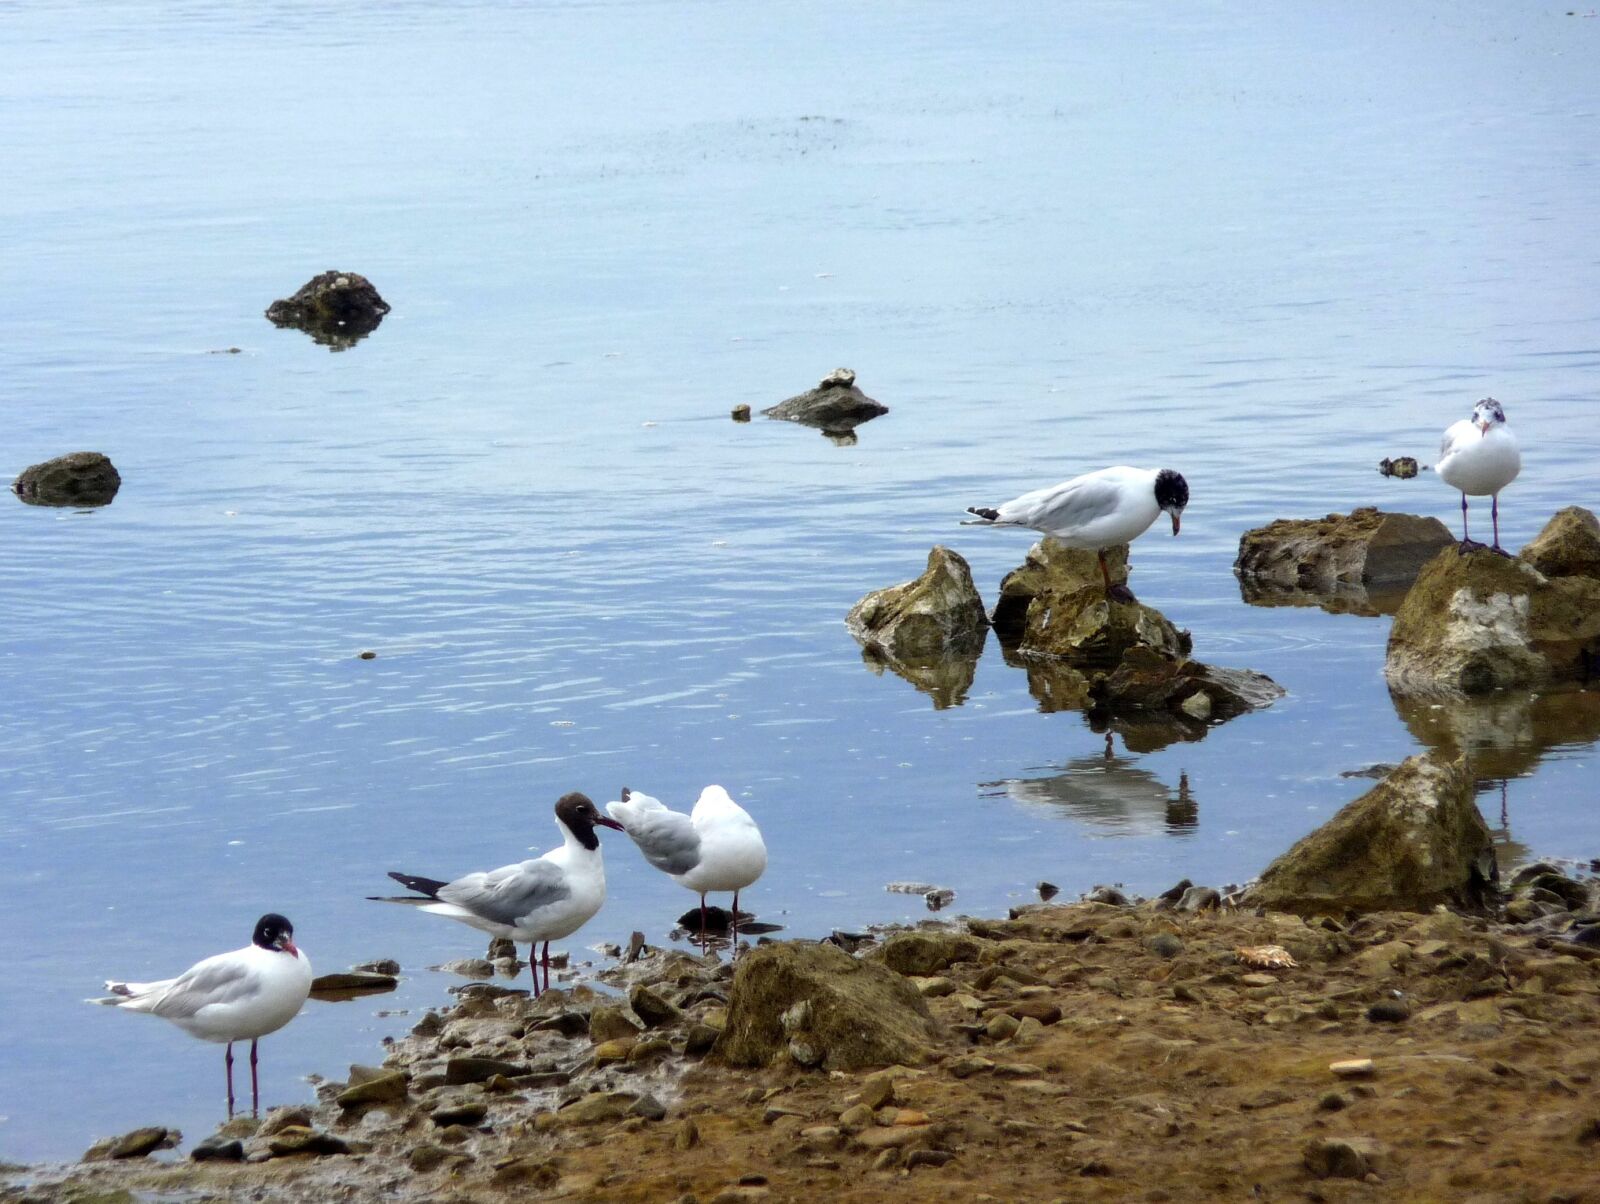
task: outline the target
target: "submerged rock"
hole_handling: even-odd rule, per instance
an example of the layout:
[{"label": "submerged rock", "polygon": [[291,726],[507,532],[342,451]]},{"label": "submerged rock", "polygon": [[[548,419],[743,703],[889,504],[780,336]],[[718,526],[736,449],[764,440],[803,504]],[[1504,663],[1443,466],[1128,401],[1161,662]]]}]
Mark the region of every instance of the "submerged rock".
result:
[{"label": "submerged rock", "polygon": [[1333,594],[1354,584],[1367,587],[1410,583],[1437,552],[1455,542],[1445,525],[1435,518],[1384,512],[1368,506],[1346,514],[1332,514],[1320,519],[1282,519],[1243,534],[1234,566],[1239,578],[1284,589]]},{"label": "submerged rock", "polygon": [[1480,550],[1464,554],[1452,547],[1438,554],[1423,571],[1395,617],[1387,647],[1385,676],[1392,689],[1401,694],[1463,695],[1577,679],[1592,672],[1600,645],[1600,580],[1588,577],[1547,577],[1525,561]]},{"label": "submerged rock", "polygon": [[[711,1056],[734,1066],[765,1066],[787,1061],[818,1065],[827,1070],[852,1070],[879,1065],[916,1063],[924,1059],[938,1031],[923,997],[909,981],[884,966],[855,959],[832,945],[772,944],[756,948],[741,959],[731,987],[726,1024]],[[798,1012],[790,1011],[800,1004],[809,1005]]]},{"label": "submerged rock", "polygon": [[1115,669],[1093,681],[1089,692],[1093,707],[1114,715],[1158,712],[1197,723],[1226,720],[1268,705],[1286,692],[1267,676],[1251,671],[1219,668],[1145,647],[1130,648]]},{"label": "submerged rock", "polygon": [[75,452],[27,467],[13,482],[13,490],[20,499],[31,506],[90,507],[108,505],[120,489],[121,477],[108,457],[98,452]]},{"label": "submerged rock", "polygon": [[1384,910],[1425,911],[1440,903],[1467,908],[1482,908],[1496,871],[1491,834],[1474,802],[1473,778],[1464,759],[1449,760],[1430,753],[1409,758],[1397,770],[1272,862],[1244,896],[1244,904],[1300,914],[1336,914]]},{"label": "submerged rock", "polygon": [[1600,520],[1590,511],[1580,506],[1568,506],[1558,511],[1535,538],[1520,551],[1519,557],[1547,577],[1563,577],[1578,576],[1600,579]]},{"label": "submerged rock", "polygon": [[[1108,667],[1117,664],[1131,647],[1142,646],[1177,655],[1187,655],[1192,643],[1186,632],[1181,632],[1158,611],[1139,602],[1115,603],[1107,600],[1096,552],[1068,548],[1048,537],[1031,547],[1022,565],[1004,577],[991,619],[997,635],[1023,657],[1042,656],[1058,658],[1072,664]],[[1127,578],[1128,546],[1122,545],[1104,551],[1112,583],[1124,583]]]},{"label": "submerged rock", "polygon": [[1390,458],[1386,457],[1378,463],[1378,472],[1387,477],[1394,477],[1400,479],[1411,479],[1417,476],[1419,469],[1418,461],[1413,457],[1405,456]]},{"label": "submerged rock", "polygon": [[290,297],[273,301],[264,315],[277,326],[298,329],[310,335],[314,341],[335,351],[347,349],[377,329],[391,308],[368,279],[355,273],[330,270],[315,276]]},{"label": "submerged rock", "polygon": [[819,428],[826,433],[843,435],[862,423],[887,413],[889,408],[862,393],[855,385],[855,372],[842,367],[829,374],[813,389],[785,400],[762,411],[765,416]]}]

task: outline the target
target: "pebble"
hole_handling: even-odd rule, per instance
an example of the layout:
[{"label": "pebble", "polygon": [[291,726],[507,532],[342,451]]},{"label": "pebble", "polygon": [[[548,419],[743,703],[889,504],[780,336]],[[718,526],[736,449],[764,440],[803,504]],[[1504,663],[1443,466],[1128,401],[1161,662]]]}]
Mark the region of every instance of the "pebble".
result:
[{"label": "pebble", "polygon": [[985,1031],[990,1040],[998,1042],[1006,1040],[1015,1035],[1020,1027],[1020,1023],[1017,1018],[1006,1013],[997,1013],[985,1024]]},{"label": "pebble", "polygon": [[895,1102],[895,1085],[892,1079],[884,1075],[875,1075],[866,1079],[859,1094],[859,1103],[874,1111]]},{"label": "pebble", "polygon": [[1371,1076],[1375,1073],[1375,1062],[1369,1058],[1338,1061],[1331,1063],[1328,1070],[1336,1076],[1343,1078],[1355,1078]]},{"label": "pebble", "polygon": [[688,1150],[700,1144],[700,1136],[698,1128],[693,1118],[685,1118],[674,1132],[673,1139],[674,1148],[681,1151]]},{"label": "pebble", "polygon": [[858,1132],[874,1123],[873,1109],[863,1104],[855,1104],[845,1109],[839,1116],[839,1124],[846,1131],[852,1133]]},{"label": "pebble", "polygon": [[1366,1015],[1368,1020],[1375,1023],[1393,1023],[1402,1022],[1409,1019],[1411,1014],[1409,1006],[1401,999],[1380,999],[1368,1007]]}]

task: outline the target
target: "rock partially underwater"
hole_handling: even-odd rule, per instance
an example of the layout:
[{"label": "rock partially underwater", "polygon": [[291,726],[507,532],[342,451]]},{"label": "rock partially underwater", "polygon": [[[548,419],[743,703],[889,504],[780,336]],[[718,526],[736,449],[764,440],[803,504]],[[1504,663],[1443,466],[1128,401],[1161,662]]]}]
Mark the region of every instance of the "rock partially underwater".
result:
[{"label": "rock partially underwater", "polygon": [[290,297],[273,301],[264,314],[277,327],[300,329],[318,343],[336,351],[347,350],[376,330],[391,309],[368,279],[355,273],[330,270],[315,276]]},{"label": "rock partially underwater", "polygon": [[1450,760],[1435,754],[1415,755],[1271,863],[1244,897],[1244,904],[1304,915],[1388,910],[1426,911],[1440,903],[1470,909],[1484,909],[1497,874],[1492,836],[1474,801],[1474,779],[1464,759]]},{"label": "rock partially underwater", "polygon": [[818,428],[837,442],[853,443],[854,439],[844,439],[856,426],[889,412],[888,407],[867,396],[854,383],[856,374],[850,368],[840,368],[823,378],[817,387],[761,411],[767,417]]},{"label": "rock partially underwater", "polygon": [[[1402,694],[1457,696],[1506,689],[1537,687],[1591,677],[1600,663],[1600,579],[1587,576],[1546,576],[1526,560],[1498,555],[1486,550],[1463,553],[1453,547],[1438,554],[1424,570],[1397,613],[1389,637],[1384,673],[1391,689]],[[1582,522],[1569,516],[1551,520],[1565,529]],[[1556,537],[1541,546],[1554,559]],[[1540,548],[1543,534],[1529,548]]]},{"label": "rock partially underwater", "polygon": [[1392,614],[1398,609],[1406,590],[1433,556],[1454,542],[1447,528],[1437,519],[1382,511],[1369,507],[1316,519],[1282,519],[1243,534],[1234,566],[1245,602],[1256,605],[1317,605],[1333,613]]},{"label": "rock partially underwater", "polygon": [[967,563],[959,554],[937,544],[930,552],[924,573],[915,580],[868,594],[846,616],[846,627],[861,644],[863,660],[878,673],[887,667],[933,698],[937,709],[961,703],[970,688],[987,633],[988,622]]},{"label": "rock partially underwater", "polygon": [[107,456],[98,452],[74,452],[28,467],[14,480],[13,490],[20,500],[31,505],[54,507],[95,507],[107,505],[116,497],[121,485],[120,474]]}]

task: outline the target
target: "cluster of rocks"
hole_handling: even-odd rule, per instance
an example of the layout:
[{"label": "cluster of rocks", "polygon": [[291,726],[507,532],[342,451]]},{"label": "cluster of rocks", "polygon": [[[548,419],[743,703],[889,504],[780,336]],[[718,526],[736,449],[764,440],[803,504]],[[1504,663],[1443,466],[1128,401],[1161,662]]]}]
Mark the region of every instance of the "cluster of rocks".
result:
[{"label": "cluster of rocks", "polygon": [[[1022,565],[1005,576],[992,614],[986,611],[965,559],[943,545],[932,548],[923,574],[915,580],[868,594],[846,615],[846,626],[863,647],[863,660],[878,673],[887,667],[933,697],[936,708],[960,704],[970,688],[989,629],[992,625],[1008,662],[1028,670],[1030,690],[1046,710],[1082,709],[1097,723],[1159,724],[1181,738],[1202,735],[1206,727],[1269,704],[1284,692],[1262,674],[1212,667],[1190,659],[1192,638],[1155,609],[1137,601],[1124,603],[1108,600],[1095,553],[1067,548],[1048,537],[1031,547]],[[1106,550],[1107,565],[1114,579],[1126,580],[1128,548],[1124,545]]]}]

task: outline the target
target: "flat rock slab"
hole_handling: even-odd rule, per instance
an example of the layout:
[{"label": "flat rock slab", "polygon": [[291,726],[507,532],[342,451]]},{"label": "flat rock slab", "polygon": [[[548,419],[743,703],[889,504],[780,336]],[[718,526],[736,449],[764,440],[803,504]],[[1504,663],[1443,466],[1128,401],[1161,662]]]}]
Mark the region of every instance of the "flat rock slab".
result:
[{"label": "flat rock slab", "polygon": [[1241,538],[1234,568],[1242,581],[1250,581],[1270,596],[1270,587],[1315,594],[1324,592],[1336,598],[1351,587],[1408,585],[1439,551],[1455,542],[1448,529],[1436,518],[1386,512],[1369,507],[1316,519],[1283,519],[1246,532]]}]

